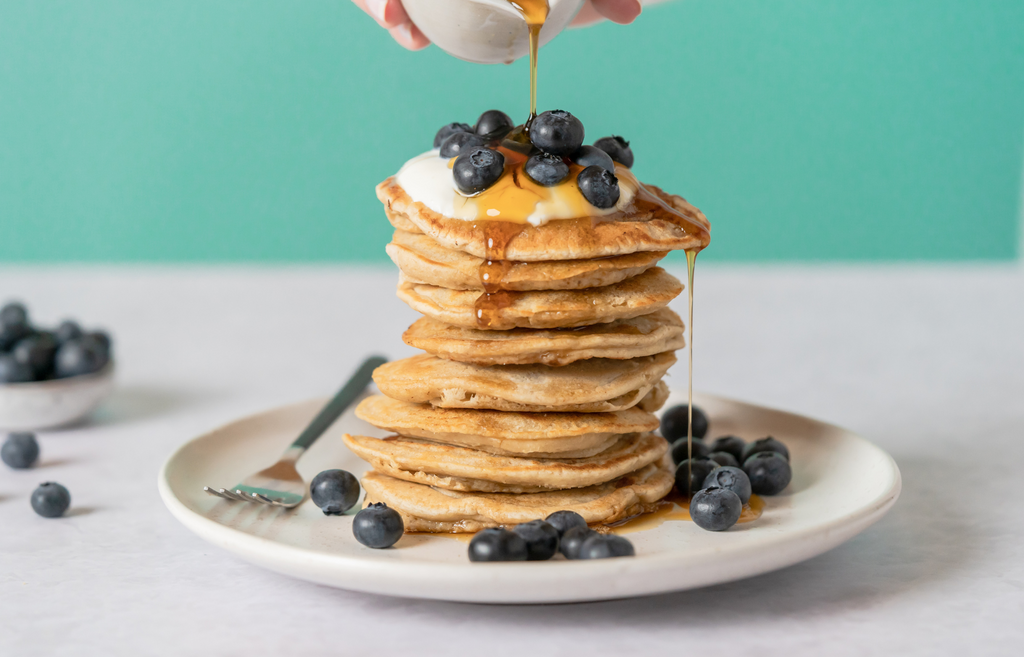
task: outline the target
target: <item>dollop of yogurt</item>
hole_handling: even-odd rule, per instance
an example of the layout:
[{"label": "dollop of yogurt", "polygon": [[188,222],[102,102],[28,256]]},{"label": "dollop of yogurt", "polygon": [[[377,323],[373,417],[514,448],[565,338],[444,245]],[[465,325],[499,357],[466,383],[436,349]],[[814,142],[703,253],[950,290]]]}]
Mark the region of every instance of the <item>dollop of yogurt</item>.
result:
[{"label": "dollop of yogurt", "polygon": [[605,216],[624,210],[632,204],[638,189],[638,183],[628,168],[616,163],[616,174],[619,180],[620,196],[615,206],[605,209],[596,208],[584,198],[576,183],[576,177],[582,168],[574,164],[566,180],[554,187],[542,187],[531,180],[521,171],[521,162],[507,155],[505,170],[500,179],[490,188],[474,196],[465,196],[456,187],[451,167],[452,160],[440,157],[438,149],[434,149],[408,160],[398,172],[395,179],[413,201],[419,202],[435,212],[451,218],[469,221],[490,219],[541,226],[552,220]]}]

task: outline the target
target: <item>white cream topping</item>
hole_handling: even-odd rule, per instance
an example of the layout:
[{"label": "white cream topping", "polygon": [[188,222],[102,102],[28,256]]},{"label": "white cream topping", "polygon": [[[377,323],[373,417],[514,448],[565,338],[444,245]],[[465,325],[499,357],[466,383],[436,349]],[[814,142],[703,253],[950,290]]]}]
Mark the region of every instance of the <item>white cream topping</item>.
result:
[{"label": "white cream topping", "polygon": [[[535,226],[541,226],[552,220],[575,218],[581,216],[602,216],[612,214],[628,207],[635,197],[637,190],[633,175],[619,175],[620,199],[614,207],[606,209],[597,208],[584,201],[574,179],[544,190],[547,197],[543,198],[523,189],[523,195],[530,196],[525,204],[533,210],[525,217],[502,217],[502,207],[488,207],[480,202],[487,197],[486,193],[473,197],[464,196],[456,187],[448,159],[440,157],[438,149],[433,149],[408,161],[397,173],[396,180],[413,201],[419,202],[435,212],[451,218],[470,221],[485,217],[530,223]],[[624,166],[616,165],[618,175],[629,171]]]}]

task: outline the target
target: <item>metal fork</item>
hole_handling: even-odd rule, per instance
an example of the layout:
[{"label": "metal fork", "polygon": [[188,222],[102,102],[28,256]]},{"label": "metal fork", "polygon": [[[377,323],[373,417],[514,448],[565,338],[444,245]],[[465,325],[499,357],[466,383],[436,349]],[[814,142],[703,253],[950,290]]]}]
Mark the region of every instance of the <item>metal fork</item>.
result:
[{"label": "metal fork", "polygon": [[231,489],[204,487],[204,492],[227,500],[258,503],[292,509],[304,500],[307,487],[295,467],[298,458],[319,438],[365,389],[372,379],[372,371],[388,361],[381,356],[373,356],[365,360],[339,391],[286,450],[277,463],[248,477]]}]

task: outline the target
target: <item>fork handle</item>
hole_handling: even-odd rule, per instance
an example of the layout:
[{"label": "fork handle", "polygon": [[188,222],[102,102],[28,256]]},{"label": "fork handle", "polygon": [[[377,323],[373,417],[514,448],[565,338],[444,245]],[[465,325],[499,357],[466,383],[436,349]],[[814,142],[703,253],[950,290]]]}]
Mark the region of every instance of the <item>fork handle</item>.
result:
[{"label": "fork handle", "polygon": [[331,400],[318,414],[291,445],[290,449],[299,448],[303,451],[308,448],[322,435],[368,386],[372,379],[372,374],[375,369],[387,362],[386,358],[379,356],[371,356],[364,361],[357,370]]}]

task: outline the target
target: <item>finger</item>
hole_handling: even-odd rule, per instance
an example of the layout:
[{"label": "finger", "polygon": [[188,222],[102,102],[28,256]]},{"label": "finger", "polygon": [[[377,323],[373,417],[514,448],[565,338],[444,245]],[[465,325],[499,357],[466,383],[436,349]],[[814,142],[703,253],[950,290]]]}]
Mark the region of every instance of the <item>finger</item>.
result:
[{"label": "finger", "polygon": [[590,25],[604,20],[604,18],[590,2],[587,2],[576,15],[571,24],[574,27],[578,27]]},{"label": "finger", "polygon": [[631,23],[640,15],[642,8],[640,0],[591,0],[593,7],[600,14],[613,22],[621,24],[627,24]]},{"label": "finger", "polygon": [[428,46],[430,43],[429,39],[410,21],[389,29],[390,34],[399,44],[408,49],[413,51],[420,50]]},{"label": "finger", "polygon": [[353,0],[354,4],[360,8],[374,19],[384,28],[390,29],[411,21],[410,20],[400,0]]}]

